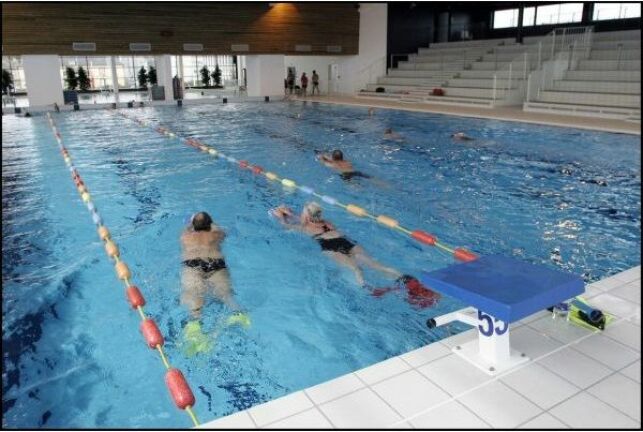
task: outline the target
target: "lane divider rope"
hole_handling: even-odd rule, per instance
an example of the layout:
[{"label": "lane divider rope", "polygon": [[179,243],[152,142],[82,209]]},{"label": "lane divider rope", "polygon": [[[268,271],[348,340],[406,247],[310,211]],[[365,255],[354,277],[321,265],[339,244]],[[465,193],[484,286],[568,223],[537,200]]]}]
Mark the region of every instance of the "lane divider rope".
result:
[{"label": "lane divider rope", "polygon": [[252,164],[245,160],[238,160],[233,157],[226,155],[220,151],[194,138],[185,138],[162,126],[155,126],[150,122],[129,116],[121,112],[116,112],[120,116],[134,122],[143,127],[147,127],[166,137],[179,140],[185,144],[210,155],[224,160],[242,169],[247,169],[258,175],[263,175],[267,180],[280,183],[289,190],[298,190],[305,194],[317,197],[323,202],[327,204],[340,207],[355,216],[372,220],[383,226],[405,235],[423,244],[436,247],[450,254],[457,260],[465,262],[476,260],[478,255],[462,247],[452,247],[442,242],[434,235],[418,229],[412,230],[404,227],[395,219],[385,215],[372,215],[362,207],[352,204],[344,204],[330,196],[318,193],[312,188],[297,184],[294,180],[281,177],[273,172],[267,171],[259,165]]},{"label": "lane divider rope", "polygon": [[98,235],[103,242],[106,254],[114,260],[117,277],[125,284],[127,298],[130,304],[139,314],[142,320],[140,329],[148,346],[158,352],[166,370],[165,381],[171,396],[176,406],[187,413],[196,427],[200,425],[192,409],[195,403],[195,398],[186,379],[180,370],[172,367],[163,349],[164,338],[154,320],[146,316],[143,307],[146,302],[139,288],[131,283],[131,273],[127,265],[121,258],[119,249],[97,210],[88,189],[74,165],[68,150],[63,143],[62,136],[55,124],[50,113],[47,113],[47,119],[57,142],[64,160],[70,171],[78,192],[90,213],[97,228]]}]

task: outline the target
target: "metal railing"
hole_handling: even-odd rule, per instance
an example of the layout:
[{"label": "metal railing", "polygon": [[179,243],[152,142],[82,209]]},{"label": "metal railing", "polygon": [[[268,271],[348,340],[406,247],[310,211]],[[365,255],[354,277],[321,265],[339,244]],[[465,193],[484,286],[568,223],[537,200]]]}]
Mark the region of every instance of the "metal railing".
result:
[{"label": "metal railing", "polygon": [[[526,98],[528,102],[533,93],[534,80],[538,78],[539,82],[536,91],[540,91],[551,83],[560,72],[555,73],[555,68],[543,68],[545,64],[554,60],[563,58],[567,60],[567,67],[574,65],[582,58],[587,58],[590,52],[593,29],[590,25],[583,27],[570,27],[554,29],[535,43],[524,45],[525,49],[499,70],[497,64],[498,47],[493,49],[496,54],[496,71],[493,77],[492,104],[515,105],[521,104]],[[532,71],[542,71],[537,78],[532,76]]]},{"label": "metal railing", "polygon": [[362,88],[365,88],[368,83],[374,83],[377,78],[384,75],[387,69],[386,68],[387,56],[385,55],[374,60],[364,67],[355,75],[362,78]]},{"label": "metal railing", "polygon": [[[573,28],[566,33],[559,32],[554,35],[558,40],[552,50],[555,54],[550,63],[542,65],[529,75],[526,102],[542,101],[542,92],[551,91],[565,92],[565,103],[571,104],[604,105],[617,108],[640,109],[640,43],[632,42],[606,41],[610,44],[593,47],[594,33],[589,26],[584,33],[578,28]],[[554,95],[549,95],[544,102],[548,102]]]}]

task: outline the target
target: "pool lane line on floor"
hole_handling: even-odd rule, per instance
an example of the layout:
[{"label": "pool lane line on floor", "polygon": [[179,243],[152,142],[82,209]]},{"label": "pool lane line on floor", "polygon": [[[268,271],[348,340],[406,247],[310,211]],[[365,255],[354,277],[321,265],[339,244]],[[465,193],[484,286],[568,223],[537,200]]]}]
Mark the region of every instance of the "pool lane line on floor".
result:
[{"label": "pool lane line on floor", "polygon": [[186,411],[196,427],[200,425],[192,409],[195,403],[195,397],[181,371],[176,368],[172,368],[163,349],[164,339],[158,327],[153,319],[147,317],[143,309],[146,302],[138,287],[131,283],[131,273],[125,262],[121,259],[118,247],[111,237],[109,232],[92,201],[91,195],[73,163],[70,155],[63,143],[62,137],[52,118],[50,113],[46,113],[48,122],[59,146],[64,160],[70,171],[78,192],[90,213],[94,222],[98,227],[97,231],[100,238],[104,243],[106,254],[114,260],[117,277],[124,282],[126,289],[126,295],[133,309],[137,310],[142,320],[140,329],[149,347],[157,350],[166,369],[165,381],[171,396],[178,408]]},{"label": "pool lane line on floor", "polygon": [[462,247],[452,247],[439,241],[436,236],[418,229],[410,230],[401,225],[397,220],[385,215],[376,216],[369,213],[363,208],[353,204],[344,204],[331,196],[319,194],[312,188],[298,184],[293,180],[286,178],[281,178],[275,173],[264,170],[261,166],[252,164],[245,160],[238,160],[219,151],[193,138],[184,138],[162,126],[155,126],[149,122],[133,117],[128,116],[121,112],[116,112],[120,116],[134,122],[143,127],[147,127],[154,130],[161,135],[181,141],[187,145],[216,157],[223,159],[239,168],[251,170],[255,175],[262,175],[270,181],[275,181],[280,183],[286,188],[293,190],[297,189],[305,194],[315,196],[325,203],[337,206],[358,217],[363,217],[377,222],[381,225],[402,233],[425,245],[434,246],[452,255],[455,259],[465,262],[476,260],[478,256],[474,253]]}]

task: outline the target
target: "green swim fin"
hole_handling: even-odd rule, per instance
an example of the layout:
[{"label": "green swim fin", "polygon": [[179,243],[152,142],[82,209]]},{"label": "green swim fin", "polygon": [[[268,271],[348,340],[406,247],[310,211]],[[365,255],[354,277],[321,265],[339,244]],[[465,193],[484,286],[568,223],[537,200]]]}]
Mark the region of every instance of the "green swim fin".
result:
[{"label": "green swim fin", "polygon": [[197,321],[189,321],[184,328],[184,335],[183,346],[186,355],[190,357],[200,353],[204,353],[210,351],[213,347],[213,341],[206,335],[202,332],[200,323]]},{"label": "green swim fin", "polygon": [[227,318],[226,323],[227,326],[235,325],[239,325],[244,328],[248,328],[251,326],[251,322],[250,317],[245,313],[241,312],[237,312]]},{"label": "green swim fin", "polygon": [[[569,312],[567,318],[570,322],[580,327],[588,329],[595,332],[603,329],[613,320],[613,316],[603,311],[601,311],[603,317],[601,323],[602,328],[597,327],[596,325],[592,325],[587,319],[583,317],[584,311],[573,303],[572,301],[569,306]],[[590,305],[581,297],[577,297],[573,300],[588,306]]]}]

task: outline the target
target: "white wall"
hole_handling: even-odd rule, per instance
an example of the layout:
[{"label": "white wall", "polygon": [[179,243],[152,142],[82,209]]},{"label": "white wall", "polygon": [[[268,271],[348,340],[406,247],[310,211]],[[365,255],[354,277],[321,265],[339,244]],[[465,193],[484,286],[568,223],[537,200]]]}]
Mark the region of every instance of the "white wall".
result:
[{"label": "white wall", "polygon": [[22,60],[29,103],[30,107],[52,106],[55,102],[62,106],[64,101],[61,74],[61,66],[60,57],[56,55],[23,55]]},{"label": "white wall", "polygon": [[250,55],[245,57],[248,87],[247,85],[247,93],[249,97],[278,96],[284,97],[284,55]]},{"label": "white wall", "polygon": [[343,94],[353,95],[368,83],[375,82],[376,77],[386,74],[387,34],[387,3],[360,3],[359,48],[359,54],[355,56],[341,57],[339,63],[339,73],[340,77],[338,91]]}]

